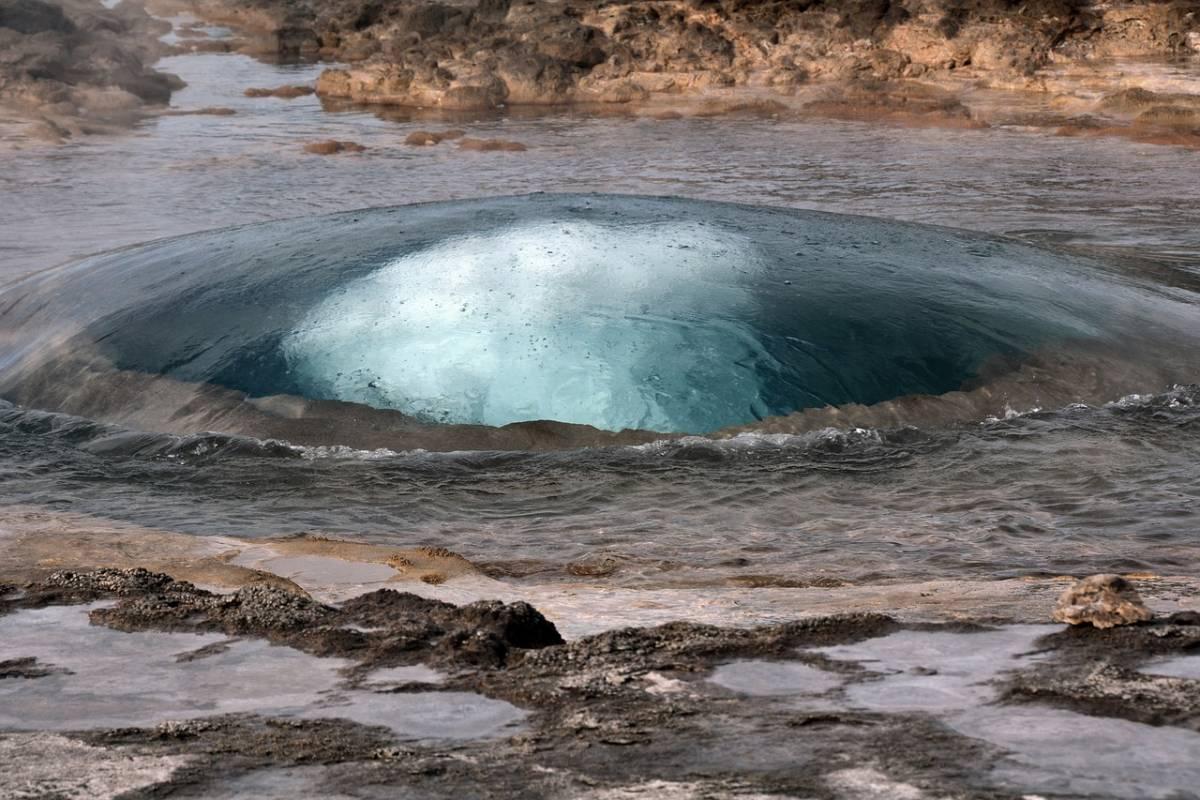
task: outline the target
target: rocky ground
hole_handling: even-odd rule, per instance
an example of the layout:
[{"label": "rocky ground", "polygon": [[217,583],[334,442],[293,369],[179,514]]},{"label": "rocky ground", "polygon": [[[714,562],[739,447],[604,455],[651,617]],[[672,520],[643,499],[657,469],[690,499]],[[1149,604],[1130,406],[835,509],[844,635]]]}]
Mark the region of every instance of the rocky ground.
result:
[{"label": "rocky ground", "polygon": [[594,108],[597,113],[818,115],[970,128],[1015,122],[1058,129],[1064,135],[1124,135],[1144,142],[1200,144],[1200,96],[1186,91],[1146,90],[1122,65],[1139,62],[1192,62],[1200,49],[1200,1],[1086,2],[1079,0],[857,0],[853,2],[744,2],[740,0],[559,0],[553,3],[524,0],[332,0],[155,0],[180,4],[208,19],[234,26],[246,35],[242,50],[279,56],[330,58],[350,65],[325,71],[315,88],[326,101],[472,112],[567,104]]},{"label": "rocky ground", "polygon": [[314,88],[332,110],[347,104],[429,109],[451,115],[490,114],[568,105],[604,114],[818,116],[966,128],[1016,124],[1047,128],[1069,136],[1116,135],[1151,143],[1200,146],[1200,94],[1192,81],[1146,80],[1146,70],[1172,64],[1194,71],[1200,49],[1200,0],[1097,2],[1078,0],[857,0],[850,3],[719,0],[254,0],[146,0],[145,7],[160,16],[186,12],[234,30],[233,38],[212,38],[202,25],[181,25],[170,47],[157,39],[167,28],[131,0],[106,11],[96,0],[2,0],[0,9],[0,105],[39,122],[41,137],[59,138],[130,120],[147,107],[167,103],[173,80],[148,66],[164,52],[241,52],[272,59],[330,59],[346,65],[326,70]]},{"label": "rocky ground", "polygon": [[151,65],[167,50],[158,39],[171,25],[148,15],[141,7],[127,2],[108,10],[95,0],[0,0],[0,109],[1,121],[33,122],[32,134],[38,138],[58,140],[85,133],[104,132],[127,125],[142,116],[147,110],[165,106],[180,83],[176,77],[155,70]]},{"label": "rocky ground", "polygon": [[[898,678],[896,670],[840,659],[838,648],[868,646],[898,635],[973,637],[986,649],[996,629],[973,623],[911,624],[877,613],[842,614],[750,628],[728,628],[679,622],[651,628],[626,628],[564,642],[553,624],[526,603],[478,602],[460,607],[385,588],[331,607],[290,588],[260,584],[218,595],[160,574],[138,569],[56,572],[20,587],[0,585],[0,617],[49,606],[108,601],[91,612],[92,624],[122,631],[200,631],[269,641],[319,656],[349,659],[343,678],[349,686],[368,687],[374,670],[411,664],[435,665],[447,678],[435,687],[418,681],[373,688],[381,694],[456,690],[505,701],[529,712],[521,730],[508,736],[448,741],[399,740],[386,729],[339,719],[302,719],[243,714],[165,721],[153,727],[0,734],[0,795],[7,797],[274,797],[290,792],[335,797],[723,798],[732,797],[907,798],[1015,798],[1030,795],[992,770],[1007,756],[985,737],[964,735],[942,706],[904,705],[904,690],[884,694],[902,701],[893,709],[855,707],[844,698]],[[1200,726],[1200,680],[1139,672],[1149,661],[1200,651],[1200,616],[1187,611],[1106,631],[1088,626],[1038,629],[1006,656],[1033,656],[997,680],[1001,712],[1020,715],[1030,702],[1079,726],[1074,744],[1085,754],[1106,726],[1140,723],[1136,731],[1178,730],[1186,749]],[[771,669],[810,671],[824,682],[807,701],[712,680],[719,665],[747,661]],[[2,681],[51,681],[57,667],[17,656],[0,664]],[[988,719],[987,696],[964,702],[951,694],[949,710],[980,706]],[[913,668],[898,679],[907,680],[939,679],[939,669]],[[971,692],[945,661],[950,690]],[[203,659],[221,650],[210,645],[176,660]],[[1153,744],[1127,740],[1130,752]],[[1053,796],[1082,796],[1068,789]]]}]

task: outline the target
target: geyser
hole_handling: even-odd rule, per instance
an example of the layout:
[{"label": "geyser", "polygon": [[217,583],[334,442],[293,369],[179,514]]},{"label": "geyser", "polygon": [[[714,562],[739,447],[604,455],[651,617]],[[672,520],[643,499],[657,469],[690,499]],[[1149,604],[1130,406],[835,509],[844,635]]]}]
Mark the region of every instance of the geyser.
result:
[{"label": "geyser", "polygon": [[306,439],[338,439],[314,420],[311,403],[350,410],[339,417],[339,427],[383,424],[370,408],[399,413],[386,425],[410,430],[451,425],[500,426],[543,419],[610,430],[705,433],[816,407],[874,403],[907,396],[944,394],[1021,363],[1033,353],[1068,348],[1110,348],[1155,329],[1166,340],[1195,334],[1190,310],[1088,259],[978,234],[872,219],[681,200],[607,196],[538,195],[371,210],[191,235],[99,256],[13,284],[0,294],[0,395],[17,402],[158,427],[251,430],[247,409],[271,419],[294,419]]},{"label": "geyser", "polygon": [[610,430],[706,431],[773,413],[762,386],[779,366],[747,321],[756,310],[750,289],[729,280],[731,274],[757,275],[763,266],[752,243],[736,232],[683,220],[622,228],[572,219],[509,226],[479,234],[455,237],[392,259],[377,270],[347,284],[311,309],[282,340],[281,348],[291,376],[303,394],[401,410],[430,421],[492,425],[543,419],[585,424]]}]

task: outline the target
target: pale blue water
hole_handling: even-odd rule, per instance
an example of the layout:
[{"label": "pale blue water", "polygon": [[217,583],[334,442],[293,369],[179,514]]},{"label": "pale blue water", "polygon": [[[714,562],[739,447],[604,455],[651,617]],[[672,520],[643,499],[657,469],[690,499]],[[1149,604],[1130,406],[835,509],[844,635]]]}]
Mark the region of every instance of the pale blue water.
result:
[{"label": "pale blue water", "polygon": [[[180,410],[154,405],[159,416],[203,404],[203,384],[244,392],[250,399],[280,396],[345,402],[400,412],[417,423],[495,426],[547,420],[608,430],[639,429],[671,434],[706,433],[811,409],[952,392],[1049,349],[1110,348],[1167,365],[1182,357],[1184,378],[1195,346],[1194,305],[1166,296],[1101,262],[986,236],[864,218],[677,200],[601,195],[543,195],[387,209],[219,231],[116,252],[13,285],[4,292],[0,328],[10,346],[0,368],[0,387],[9,399],[37,407],[135,423],[146,398],[104,398],[99,376],[90,406],[62,393],[62,373],[71,361],[171,379]],[[329,445],[347,443],[332,430],[304,440]],[[442,449],[468,449],[475,446],[467,432]],[[182,434],[223,427],[205,416],[202,429],[167,428]]]}]

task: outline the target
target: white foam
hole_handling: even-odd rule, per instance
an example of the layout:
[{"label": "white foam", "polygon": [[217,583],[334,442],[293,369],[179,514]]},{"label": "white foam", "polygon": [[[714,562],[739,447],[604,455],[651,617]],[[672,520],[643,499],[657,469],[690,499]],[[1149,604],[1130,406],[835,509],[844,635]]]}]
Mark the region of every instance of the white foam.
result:
[{"label": "white foam", "polygon": [[741,275],[761,268],[752,244],[742,235],[697,223],[659,223],[613,231],[596,224],[569,220],[505,227],[486,235],[453,238],[400,258],[349,285],[312,309],[281,345],[291,368],[310,394],[398,409],[435,421],[499,426],[518,421],[550,419],[611,429],[642,428],[664,431],[706,431],[739,418],[761,402],[753,362],[768,358],[745,328],[724,318],[748,312],[750,305],[744,290],[732,286]]}]

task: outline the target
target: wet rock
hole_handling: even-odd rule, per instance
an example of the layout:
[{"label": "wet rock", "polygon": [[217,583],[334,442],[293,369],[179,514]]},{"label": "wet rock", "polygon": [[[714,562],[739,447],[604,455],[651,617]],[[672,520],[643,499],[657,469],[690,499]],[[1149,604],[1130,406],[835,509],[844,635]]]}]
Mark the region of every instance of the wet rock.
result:
[{"label": "wet rock", "polygon": [[0,661],[0,679],[7,679],[16,678],[31,679],[44,677],[54,674],[62,674],[70,671],[42,663],[33,657],[25,657]]},{"label": "wet rock", "polygon": [[466,111],[476,111],[496,109],[505,103],[508,97],[508,87],[500,78],[486,77],[481,80],[450,86],[441,92],[437,105],[445,110]]},{"label": "wet rock", "polygon": [[[373,753],[394,743],[385,730],[336,719],[305,720],[289,719],[270,719],[232,715],[228,716],[166,722],[156,728],[115,730],[78,734],[80,740],[97,747],[112,748],[153,743],[166,752],[185,752],[197,760],[210,758],[220,763],[217,768],[235,772],[257,763],[288,764],[321,763],[369,759]],[[236,759],[230,764],[230,754],[236,754]]]},{"label": "wet rock", "polygon": [[509,152],[523,152],[527,150],[526,146],[519,142],[497,139],[485,139],[461,138],[458,143],[460,149],[479,152],[494,152],[498,151]]},{"label": "wet rock", "polygon": [[465,136],[465,132],[457,129],[452,129],[440,132],[420,131],[415,131],[409,134],[405,140],[405,144],[412,146],[431,146],[439,144],[444,141],[460,139]]},{"label": "wet rock", "polygon": [[1173,128],[1200,128],[1200,105],[1193,107],[1170,105],[1157,105],[1149,108],[1138,115],[1135,120],[1135,124],[1141,125],[1158,126]]},{"label": "wet rock", "polygon": [[1067,674],[1039,674],[1018,680],[1009,693],[1009,699],[1049,702],[1093,714],[1119,717],[1149,724],[1172,725],[1200,730],[1200,681],[1186,678],[1152,675],[1107,663],[1101,663],[1089,669]]},{"label": "wet rock", "polygon": [[272,88],[247,88],[244,92],[245,97],[256,98],[272,97],[283,99],[293,99],[299,97],[312,95],[316,92],[313,87],[305,85],[288,85]]},{"label": "wet rock", "polygon": [[436,134],[425,131],[417,131],[408,135],[405,140],[405,144],[412,146],[431,146],[440,143],[441,139]]},{"label": "wet rock", "polygon": [[1083,579],[1062,593],[1053,614],[1054,620],[1074,625],[1090,625],[1103,629],[1150,620],[1152,615],[1130,582],[1119,575],[1101,574]]},{"label": "wet rock", "polygon": [[525,602],[505,603],[498,601],[480,601],[457,608],[453,618],[457,626],[475,631],[485,631],[494,634],[508,645],[525,649],[539,649],[563,643],[563,639],[554,626],[541,613]]},{"label": "wet rock", "polygon": [[[617,798],[633,797],[862,796],[919,796],[1001,798],[1015,796],[987,779],[1000,752],[988,744],[956,732],[930,715],[868,713],[844,709],[803,709],[769,696],[735,695],[705,680],[716,666],[751,657],[786,662],[817,656],[798,649],[846,644],[897,631],[903,626],[882,614],[854,614],[748,628],[728,628],[684,623],[611,631],[564,644],[553,625],[527,604],[488,602],[460,606],[393,590],[376,591],[334,607],[262,585],[222,597],[180,582],[159,580],[142,595],[125,595],[113,609],[99,609],[92,619],[129,630],[244,630],[296,648],[359,660],[359,674],[350,676],[356,691],[429,691],[431,687],[372,682],[371,667],[442,660],[449,668],[439,689],[473,692],[514,703],[530,711],[523,729],[508,736],[458,742],[397,741],[389,729],[333,719],[310,720],[231,715],[72,735],[73,748],[38,774],[86,775],[98,757],[113,761],[129,756],[131,766],[187,764],[184,770],[164,769],[137,785],[145,796],[252,796],[265,791],[294,790],[305,796],[388,792],[434,798],[473,796],[482,785],[494,796]],[[1104,630],[1067,628],[1049,639],[1073,669],[1086,641],[1105,639],[1127,643],[1119,652],[1142,652],[1150,642],[1171,641],[1178,648],[1200,636],[1199,626],[1175,626],[1154,638],[1155,625]],[[869,678],[847,667],[839,679],[846,682]],[[127,583],[97,576],[96,584],[124,589]],[[34,583],[27,590],[40,597],[48,588]],[[187,654],[183,661],[208,655],[204,649]]]},{"label": "wet rock", "polygon": [[236,48],[236,40],[222,39],[188,39],[180,42],[170,49],[172,54],[201,53],[226,53],[233,52]]},{"label": "wet rock", "polygon": [[1167,617],[1163,622],[1174,625],[1200,626],[1200,611],[1190,611],[1184,611],[1176,612]]},{"label": "wet rock", "polygon": [[307,153],[317,155],[331,155],[343,153],[355,153],[364,151],[366,147],[351,141],[329,140],[315,142],[304,145],[303,150]]},{"label": "wet rock", "polygon": [[1200,626],[1189,622],[1195,612],[1181,612],[1172,619],[1106,628],[1084,625],[1068,627],[1037,641],[1039,651],[1053,653],[1053,657],[1011,675],[1005,682],[1005,698],[1010,701],[1050,703],[1088,714],[1119,717],[1143,723],[1180,725],[1200,731],[1200,681],[1147,674],[1147,666],[1158,659],[1200,652]]},{"label": "wet rock", "polygon": [[380,590],[352,599],[339,608],[325,605],[293,590],[258,582],[228,594],[216,594],[147,570],[102,570],[87,572],[57,572],[43,582],[31,584],[25,594],[5,605],[27,608],[119,598],[117,605],[91,611],[91,622],[123,631],[220,632],[230,636],[257,636],[317,655],[347,657],[371,666],[387,666],[422,662],[502,665],[518,651],[561,645],[563,641],[555,626],[529,604],[483,601],[460,606],[391,590]]},{"label": "wet rock", "polygon": [[614,556],[603,554],[597,554],[566,564],[566,572],[571,575],[579,577],[606,577],[617,572],[621,566],[621,560]]},{"label": "wet rock", "polygon": [[99,599],[140,595],[164,590],[170,587],[190,587],[190,584],[180,584],[165,574],[157,573],[139,567],[127,569],[102,568],[85,571],[61,570],[52,573],[36,587],[35,594],[46,603],[50,602],[48,595],[58,595],[58,602],[86,602]]},{"label": "wet rock", "polygon": [[735,658],[770,657],[794,657],[797,647],[848,643],[894,631],[899,627],[893,619],[879,614],[849,614],[746,629],[733,629],[678,621],[651,628],[624,628],[572,641],[562,646],[527,651],[509,666],[502,685],[490,681],[492,691],[505,691],[504,698],[519,704],[544,702],[539,698],[561,692],[564,680],[575,690],[591,696],[607,696],[631,692],[642,693],[644,689],[631,683],[633,678],[655,673],[665,676],[682,671],[703,671],[712,664]]},{"label": "wet rock", "polygon": [[238,641],[238,639],[229,639],[229,640],[218,642],[176,655],[175,660],[179,663],[189,663],[225,653],[229,651],[232,645]]},{"label": "wet rock", "polygon": [[1076,119],[1069,124],[1060,127],[1055,130],[1056,135],[1070,137],[1086,136],[1091,137],[1119,137],[1140,143],[1200,149],[1200,127],[1187,124],[1151,124],[1137,121],[1132,125],[1106,124],[1100,121],[1090,120],[1080,125]]},{"label": "wet rock", "polygon": [[774,575],[765,575],[751,574],[730,577],[723,582],[727,585],[749,588],[809,588],[813,587],[826,588],[835,588],[845,585],[844,581],[834,578],[821,576],[807,579]]},{"label": "wet rock", "polygon": [[205,107],[197,109],[175,109],[164,112],[162,116],[229,116],[236,115],[236,110],[225,107]]},{"label": "wet rock", "polygon": [[0,798],[111,798],[119,796],[132,796],[133,792],[168,781],[181,769],[194,761],[188,755],[148,754],[134,750],[89,745],[65,736],[45,733],[0,734],[0,763],[5,767],[0,772]]},{"label": "wet rock", "polygon": [[201,2],[201,10],[216,6],[215,18],[241,16],[280,39],[300,39],[306,30],[324,55],[354,64],[348,68],[327,71],[318,85],[319,94],[362,102],[431,108],[490,109],[506,104],[626,103],[705,92],[724,87],[768,88],[786,94],[811,81],[932,80],[962,73],[1018,88],[1039,88],[1031,76],[1052,62],[1114,57],[1164,57],[1192,53],[1200,39],[1200,20],[1186,2],[1109,6],[1046,0],[1018,4],[1002,0],[908,0],[893,3],[771,0],[660,3],[653,0],[568,0],[562,3],[512,2],[508,0],[462,3],[399,0],[385,5],[353,0],[226,0],[221,3]]},{"label": "wet rock", "polygon": [[186,583],[170,581],[165,585],[135,597],[128,597],[114,607],[99,609],[91,613],[92,622],[125,631],[152,630],[175,631],[179,630],[220,631],[230,635],[256,635],[271,638],[278,638],[294,632],[330,623],[336,616],[334,609],[289,591],[264,584],[250,585],[227,595],[212,594]]},{"label": "wet rock", "polygon": [[923,85],[898,83],[860,82],[828,90],[824,97],[804,104],[803,110],[809,114],[840,119],[873,121],[880,120],[909,124],[971,129],[988,127],[986,123],[973,117],[969,109],[957,98],[949,93]]},{"label": "wet rock", "polygon": [[1100,106],[1105,109],[1121,111],[1138,111],[1162,102],[1161,97],[1158,93],[1139,87],[1134,87],[1105,95],[1101,101]]},{"label": "wet rock", "polygon": [[1107,94],[1101,99],[1100,106],[1103,110],[1125,113],[1141,113],[1156,107],[1171,107],[1200,109],[1200,95],[1155,92],[1141,87],[1134,87]]},{"label": "wet rock", "polygon": [[534,608],[523,602],[508,604],[492,601],[484,601],[458,606],[394,590],[379,590],[347,601],[340,609],[338,623],[379,629],[380,633],[371,637],[370,652],[362,656],[368,663],[383,665],[410,663],[424,656],[434,661],[495,665],[504,664],[513,649],[536,649],[561,644],[563,640],[557,629]]}]

